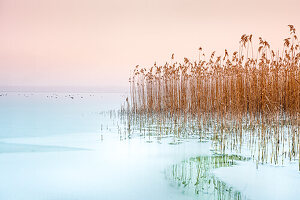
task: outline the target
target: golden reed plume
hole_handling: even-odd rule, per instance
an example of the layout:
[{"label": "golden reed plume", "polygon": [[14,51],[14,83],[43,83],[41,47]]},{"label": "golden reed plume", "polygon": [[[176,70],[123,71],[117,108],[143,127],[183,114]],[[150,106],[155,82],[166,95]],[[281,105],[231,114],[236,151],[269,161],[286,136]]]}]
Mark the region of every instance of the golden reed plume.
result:
[{"label": "golden reed plume", "polygon": [[183,63],[175,62],[173,53],[171,62],[159,67],[156,63],[150,69],[142,68],[137,65],[130,80],[130,100],[126,108],[122,110],[127,113],[129,124],[136,124],[139,130],[146,129],[147,124],[159,130],[159,135],[171,133],[179,137],[190,135],[198,135],[202,138],[210,138],[214,143],[216,150],[223,152],[227,149],[234,150],[241,150],[242,144],[246,143],[258,162],[266,162],[279,163],[279,158],[295,158],[299,155],[300,141],[299,132],[300,118],[300,56],[299,43],[294,26],[289,25],[290,36],[284,40],[282,52],[271,50],[269,43],[260,37],[256,58],[253,53],[252,35],[241,35],[239,50],[230,55],[226,49],[224,57],[216,56],[214,51],[208,60],[202,59],[205,55],[199,47],[199,60],[193,62],[185,57]]}]

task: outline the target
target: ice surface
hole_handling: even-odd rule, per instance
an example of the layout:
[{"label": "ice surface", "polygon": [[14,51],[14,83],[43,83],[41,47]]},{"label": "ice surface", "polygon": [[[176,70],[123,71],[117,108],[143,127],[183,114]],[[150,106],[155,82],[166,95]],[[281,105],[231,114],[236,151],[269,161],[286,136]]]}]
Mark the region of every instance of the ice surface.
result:
[{"label": "ice surface", "polygon": [[272,200],[295,199],[299,199],[300,195],[300,173],[297,168],[298,164],[297,162],[292,163],[288,166],[281,167],[279,166],[262,165],[256,166],[254,163],[248,162],[246,163],[241,163],[237,166],[232,166],[234,167],[216,169],[215,174],[228,184],[231,185],[246,194],[249,199],[257,199],[261,200],[268,199]]},{"label": "ice surface", "polygon": [[[150,144],[144,137],[136,137],[132,139],[121,140],[116,130],[117,120],[112,119],[107,115],[102,115],[101,112],[113,109],[118,109],[125,98],[124,94],[83,94],[11,93],[0,98],[0,200],[49,200],[56,199],[69,200],[117,199],[128,200],[136,199],[141,200],[166,199],[198,199],[195,195],[182,193],[165,179],[164,172],[166,168],[189,158],[201,155],[211,155],[210,143],[200,143],[196,140],[187,140],[177,145],[169,145],[173,138],[159,140],[152,138]],[[251,199],[299,199],[300,174],[297,168],[297,162],[284,167],[276,167],[265,165],[256,166],[253,162],[239,162],[237,166],[216,169],[212,172],[223,181],[238,190]]]},{"label": "ice surface", "polygon": [[0,142],[0,154],[3,153],[10,153],[29,152],[41,152],[66,151],[67,151],[86,150],[88,149],[79,148],[75,148],[59,146],[41,145],[22,144],[6,143]]},{"label": "ice surface", "polygon": [[[144,139],[136,138],[129,140],[121,141],[116,137],[111,137],[110,133],[103,133],[103,141],[100,140],[98,132],[93,134],[70,134],[62,136],[51,136],[39,138],[24,138],[24,143],[39,143],[45,145],[57,143],[57,144],[68,146],[72,145],[76,147],[87,148],[91,150],[79,151],[69,151],[37,152],[31,153],[25,152],[0,154],[0,174],[1,178],[0,187],[0,199],[28,199],[32,200],[37,199],[192,199],[194,196],[187,196],[182,194],[174,188],[170,187],[168,183],[164,178],[163,172],[166,167],[174,162],[178,162],[183,159],[188,155],[195,155],[201,152],[206,153],[209,146],[205,144],[201,150],[198,143],[188,142],[181,145],[163,145],[154,141],[153,143],[147,143]],[[17,138],[15,142],[22,142],[22,138]],[[70,136],[70,140],[65,140]]]}]

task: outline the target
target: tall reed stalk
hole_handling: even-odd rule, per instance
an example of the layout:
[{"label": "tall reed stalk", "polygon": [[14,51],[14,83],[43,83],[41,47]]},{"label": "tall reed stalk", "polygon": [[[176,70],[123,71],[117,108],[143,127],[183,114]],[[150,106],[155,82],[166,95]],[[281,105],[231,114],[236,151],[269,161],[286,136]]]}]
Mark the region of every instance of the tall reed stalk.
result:
[{"label": "tall reed stalk", "polygon": [[126,110],[129,122],[129,129],[133,129],[133,123],[141,131],[146,129],[160,135],[167,135],[172,134],[177,137],[184,137],[190,135],[199,135],[200,139],[213,139],[215,149],[223,153],[227,150],[241,151],[243,144],[247,144],[248,149],[256,160],[263,163],[269,161],[276,164],[280,163],[280,158],[297,159],[299,154],[300,144],[299,130],[300,120],[300,53],[299,44],[294,26],[289,25],[290,36],[284,40],[282,52],[272,50],[268,42],[260,38],[256,57],[253,53],[252,35],[241,35],[239,52],[235,52],[230,56],[226,49],[224,56],[216,56],[214,51],[207,60],[201,58],[203,48],[199,48],[199,61],[192,61],[185,57],[182,63],[174,61],[174,53],[171,62],[161,66],[155,64],[149,69],[136,66],[134,73],[130,79],[130,97],[127,102]]}]

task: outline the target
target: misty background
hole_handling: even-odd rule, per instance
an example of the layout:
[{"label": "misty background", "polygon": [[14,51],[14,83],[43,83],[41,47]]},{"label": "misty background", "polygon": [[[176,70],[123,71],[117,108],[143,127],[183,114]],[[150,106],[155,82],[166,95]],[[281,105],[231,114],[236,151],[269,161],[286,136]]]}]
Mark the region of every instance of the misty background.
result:
[{"label": "misty background", "polygon": [[284,38],[288,36],[289,30],[287,24],[293,24],[296,28],[300,28],[300,0],[288,0],[284,1],[272,0],[258,1],[230,0],[226,1],[218,0],[118,0],[103,1],[95,0],[1,0],[0,5],[0,90],[5,91],[106,91],[122,91],[129,87],[128,80],[130,73],[136,65],[145,66],[151,66],[155,61],[160,64],[170,61],[171,53],[175,53],[175,59],[182,62],[184,56],[196,61],[198,57],[198,49],[200,45],[208,55],[215,49],[217,55],[224,55],[225,48],[232,52],[238,49],[240,36],[245,33],[254,35],[254,44],[257,44],[257,39],[261,36],[269,42],[272,48],[281,50]]}]

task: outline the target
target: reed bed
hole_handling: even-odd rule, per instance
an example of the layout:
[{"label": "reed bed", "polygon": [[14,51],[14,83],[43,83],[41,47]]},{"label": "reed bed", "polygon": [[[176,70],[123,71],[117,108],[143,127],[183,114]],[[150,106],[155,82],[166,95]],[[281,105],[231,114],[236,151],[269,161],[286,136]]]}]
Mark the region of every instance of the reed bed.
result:
[{"label": "reed bed", "polygon": [[249,154],[259,163],[271,162],[276,164],[283,163],[285,159],[294,160],[300,158],[300,138],[299,134],[300,116],[300,56],[299,43],[294,26],[289,25],[290,32],[289,37],[283,40],[283,48],[281,52],[272,50],[269,43],[261,38],[257,49],[253,49],[252,35],[241,35],[239,50],[230,55],[226,49],[223,56],[216,56],[214,51],[206,60],[203,50],[199,47],[199,57],[196,62],[184,57],[184,62],[176,62],[172,53],[171,61],[161,65],[155,64],[149,68],[135,67],[134,72],[130,80],[130,94],[121,110],[122,116],[126,117],[128,134],[135,131],[145,134],[158,136],[171,135],[180,138],[198,135],[201,140],[208,139],[212,141],[214,149],[221,154],[227,151],[241,152],[243,150]]}]

